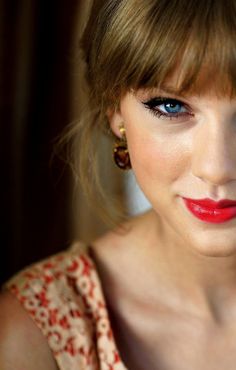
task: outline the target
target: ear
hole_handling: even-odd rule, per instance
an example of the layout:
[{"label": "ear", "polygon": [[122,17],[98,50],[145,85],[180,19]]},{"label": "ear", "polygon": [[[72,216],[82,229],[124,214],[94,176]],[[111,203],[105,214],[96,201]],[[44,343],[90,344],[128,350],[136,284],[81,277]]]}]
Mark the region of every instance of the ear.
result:
[{"label": "ear", "polygon": [[109,108],[107,112],[107,117],[112,131],[115,135],[116,136],[120,138],[121,137],[120,128],[124,121],[123,118],[122,113],[121,113],[119,108]]}]

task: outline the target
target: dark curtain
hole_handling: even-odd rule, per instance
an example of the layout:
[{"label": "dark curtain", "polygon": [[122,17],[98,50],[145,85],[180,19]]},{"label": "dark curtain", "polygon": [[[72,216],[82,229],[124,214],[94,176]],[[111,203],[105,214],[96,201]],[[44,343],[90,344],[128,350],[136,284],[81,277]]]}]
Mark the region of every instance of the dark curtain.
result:
[{"label": "dark curtain", "polygon": [[71,69],[74,62],[74,43],[80,5],[79,1],[9,0],[0,0],[0,69],[1,175],[0,187],[1,193],[1,226],[0,283],[24,266],[45,256],[56,252],[66,247],[71,241],[72,236],[71,223],[71,177],[63,162],[56,158],[50,165],[54,140],[64,127],[72,120],[71,107],[72,98],[71,75]]}]

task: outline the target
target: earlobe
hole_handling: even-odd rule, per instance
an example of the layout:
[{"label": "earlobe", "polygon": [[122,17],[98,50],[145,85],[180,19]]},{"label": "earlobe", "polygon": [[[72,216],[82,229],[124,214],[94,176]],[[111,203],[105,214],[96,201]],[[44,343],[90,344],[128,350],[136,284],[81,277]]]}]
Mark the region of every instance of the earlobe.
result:
[{"label": "earlobe", "polygon": [[123,120],[122,114],[119,109],[109,109],[107,112],[108,122],[109,120],[110,127],[115,136],[121,138],[120,128],[122,124]]},{"label": "earlobe", "polygon": [[107,111],[107,117],[112,131],[117,138],[115,141],[113,151],[113,157],[116,164],[120,169],[125,170],[129,170],[132,168],[129,155],[126,138],[125,131],[124,122],[122,114],[120,110],[114,110],[116,109],[112,110]]}]

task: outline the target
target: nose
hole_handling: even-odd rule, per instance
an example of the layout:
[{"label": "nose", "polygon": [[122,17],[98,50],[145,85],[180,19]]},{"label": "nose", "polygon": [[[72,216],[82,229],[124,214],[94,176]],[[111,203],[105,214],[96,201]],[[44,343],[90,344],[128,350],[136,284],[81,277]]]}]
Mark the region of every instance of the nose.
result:
[{"label": "nose", "polygon": [[192,165],[192,171],[193,175],[199,177],[203,181],[209,184],[216,185],[222,185],[234,180],[236,180],[236,131],[234,127],[234,132],[227,127],[222,122],[218,123],[214,122],[215,124],[209,125],[207,128],[207,125],[198,132],[196,134],[193,140]]}]

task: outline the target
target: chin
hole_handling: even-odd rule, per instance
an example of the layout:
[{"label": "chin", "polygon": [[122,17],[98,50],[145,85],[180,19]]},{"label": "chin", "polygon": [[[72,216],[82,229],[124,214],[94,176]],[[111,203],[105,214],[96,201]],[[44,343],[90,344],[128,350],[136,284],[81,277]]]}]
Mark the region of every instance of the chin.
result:
[{"label": "chin", "polygon": [[227,250],[220,249],[216,250],[215,248],[211,250],[202,250],[204,249],[198,250],[198,254],[202,255],[202,256],[218,258],[227,257],[236,256],[236,248],[232,250],[233,249]]},{"label": "chin", "polygon": [[214,258],[223,257],[228,257],[235,256],[236,258],[236,238],[230,241],[230,238],[224,238],[220,239],[216,237],[214,238],[209,239],[211,240],[204,240],[196,241],[195,239],[195,244],[191,243],[190,247],[194,253],[202,256],[209,257],[216,257]]}]

